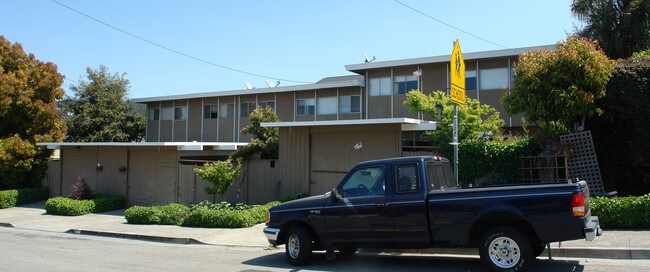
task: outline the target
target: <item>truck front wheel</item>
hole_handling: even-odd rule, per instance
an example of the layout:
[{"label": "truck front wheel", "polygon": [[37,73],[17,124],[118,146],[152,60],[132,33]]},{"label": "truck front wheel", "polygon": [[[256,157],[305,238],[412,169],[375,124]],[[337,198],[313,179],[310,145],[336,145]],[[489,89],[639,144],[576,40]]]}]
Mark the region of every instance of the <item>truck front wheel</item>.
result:
[{"label": "truck front wheel", "polygon": [[298,266],[308,263],[311,258],[312,254],[312,241],[311,237],[310,232],[303,227],[297,226],[291,228],[287,234],[286,246],[285,246],[287,258],[291,264]]},{"label": "truck front wheel", "polygon": [[531,246],[529,240],[518,231],[509,227],[499,227],[490,230],[482,237],[479,249],[480,257],[483,263],[488,266],[491,270],[498,271],[525,271],[534,258]]}]

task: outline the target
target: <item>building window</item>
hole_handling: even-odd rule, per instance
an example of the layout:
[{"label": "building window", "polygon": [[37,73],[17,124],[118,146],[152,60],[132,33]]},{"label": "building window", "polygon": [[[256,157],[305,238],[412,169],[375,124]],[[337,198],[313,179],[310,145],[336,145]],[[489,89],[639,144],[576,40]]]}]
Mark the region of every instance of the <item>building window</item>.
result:
[{"label": "building window", "polygon": [[351,95],[349,96],[340,96],[339,101],[339,105],[340,113],[346,114],[347,113],[359,113],[361,108],[361,99],[360,95]]},{"label": "building window", "polygon": [[255,102],[242,102],[240,105],[240,113],[241,117],[249,117],[251,112],[252,113],[255,109]]},{"label": "building window", "polygon": [[258,103],[258,107],[263,108],[268,107],[272,109],[275,109],[275,101],[261,101]]},{"label": "building window", "polygon": [[230,118],[234,117],[234,104],[230,103],[230,104],[221,105],[220,110],[220,115],[222,119],[226,118]]},{"label": "building window", "polygon": [[508,68],[496,68],[494,69],[481,69],[479,73],[479,81],[480,85],[479,86],[481,90],[499,90],[503,88],[507,88],[508,84],[509,77]]},{"label": "building window", "polygon": [[170,121],[172,120],[174,116],[174,112],[172,108],[170,107],[164,107],[166,108],[162,108],[162,115],[161,117],[163,121]]},{"label": "building window", "polygon": [[402,151],[424,151],[429,152],[434,151],[434,142],[432,138],[426,135],[426,133],[422,131],[402,131]]},{"label": "building window", "polygon": [[187,118],[187,106],[182,106],[180,107],[175,107],[174,110],[174,120],[186,120]]},{"label": "building window", "polygon": [[336,109],[337,107],[336,102],[336,97],[319,97],[317,100],[317,114],[322,115],[332,114],[336,114]]},{"label": "building window", "polygon": [[418,89],[418,82],[417,77],[410,75],[406,76],[395,76],[394,82],[395,82],[394,86],[396,95],[397,94],[405,94],[411,91],[411,90],[415,90]]},{"label": "building window", "polygon": [[155,121],[159,120],[160,116],[160,109],[149,109],[148,112],[148,120],[151,121]]},{"label": "building window", "polygon": [[205,105],[204,108],[204,118],[207,119],[217,119],[218,117],[218,105]]},{"label": "building window", "polygon": [[371,78],[369,81],[369,95],[372,96],[389,96],[390,94],[391,82],[391,78],[389,77],[383,77],[379,78]]},{"label": "building window", "polygon": [[313,115],[314,115],[315,111],[314,99],[313,98],[311,99],[297,99],[296,102],[296,115],[300,116]]},{"label": "building window", "polygon": [[476,71],[466,71],[465,74],[465,89],[468,90],[477,90],[477,84]]}]

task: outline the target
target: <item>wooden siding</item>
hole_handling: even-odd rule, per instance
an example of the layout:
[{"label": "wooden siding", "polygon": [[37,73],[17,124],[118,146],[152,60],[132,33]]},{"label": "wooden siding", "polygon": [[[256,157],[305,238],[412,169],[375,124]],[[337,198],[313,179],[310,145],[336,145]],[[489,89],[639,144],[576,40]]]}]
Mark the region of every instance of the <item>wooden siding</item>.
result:
[{"label": "wooden siding", "polygon": [[279,183],[278,187],[281,188],[279,192],[274,193],[279,196],[289,194],[295,194],[303,192],[309,192],[310,144],[309,131],[308,127],[285,127],[280,128],[279,145],[279,159],[277,167],[279,167]]}]

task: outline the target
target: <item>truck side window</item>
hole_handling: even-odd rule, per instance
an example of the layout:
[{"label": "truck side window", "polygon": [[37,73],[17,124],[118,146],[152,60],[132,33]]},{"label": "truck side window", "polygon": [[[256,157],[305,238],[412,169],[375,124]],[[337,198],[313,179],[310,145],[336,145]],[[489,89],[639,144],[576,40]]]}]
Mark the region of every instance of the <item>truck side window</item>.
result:
[{"label": "truck side window", "polygon": [[341,187],[343,197],[358,197],[362,196],[385,195],[385,186],[384,167],[371,167],[369,168],[357,169]]},{"label": "truck side window", "polygon": [[408,165],[398,165],[396,173],[397,174],[396,179],[397,184],[396,185],[396,191],[399,193],[408,193],[419,192],[420,182],[418,172],[418,166],[415,164],[410,164]]}]

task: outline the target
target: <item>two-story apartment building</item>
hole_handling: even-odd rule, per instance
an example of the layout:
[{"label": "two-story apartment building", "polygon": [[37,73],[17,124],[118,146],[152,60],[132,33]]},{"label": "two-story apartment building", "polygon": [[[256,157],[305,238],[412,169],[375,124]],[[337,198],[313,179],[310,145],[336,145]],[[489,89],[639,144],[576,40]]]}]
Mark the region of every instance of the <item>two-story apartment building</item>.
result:
[{"label": "two-story apartment building", "polygon": [[[249,115],[257,107],[272,107],[281,121],[274,123],[264,123],[263,126],[280,128],[280,158],[269,165],[275,175],[267,181],[256,181],[256,184],[266,184],[267,193],[276,198],[284,194],[303,192],[317,194],[325,192],[333,187],[352,165],[364,160],[410,155],[433,151],[432,141],[423,135],[424,131],[435,129],[436,124],[432,117],[421,113],[411,113],[403,104],[407,93],[415,88],[425,93],[449,89],[449,55],[439,56],[345,65],[346,70],[357,75],[325,78],[313,84],[185,94],[134,99],[134,102],[146,104],[147,110],[146,142],[125,147],[126,164],[155,165],[157,156],[153,146],[159,146],[157,153],[167,151],[166,161],[178,166],[168,172],[175,176],[166,182],[160,182],[138,189],[139,180],[129,180],[133,177],[145,178],[146,174],[129,174],[125,191],[132,203],[161,203],[156,196],[142,197],[131,196],[129,192],[135,190],[140,194],[146,194],[148,188],[157,188],[158,183],[177,187],[168,190],[176,197],[161,197],[160,199],[190,202],[198,202],[201,196],[186,197],[187,189],[183,180],[193,177],[182,165],[222,158],[234,147],[250,140],[250,135],[241,134],[241,129],[250,124]],[[536,47],[468,53],[464,54],[466,70],[466,95],[497,108],[508,127],[521,127],[520,117],[507,115],[499,100],[505,90],[511,89],[514,67],[519,53]],[[61,158],[65,166],[65,154],[78,152],[80,146],[74,143],[50,144],[54,148],[62,146]],[[137,149],[152,149],[149,156],[141,157]],[[416,76],[413,71],[420,71],[422,75]],[[175,143],[177,148],[166,147]],[[153,172],[159,172],[153,167],[149,167]]]}]

